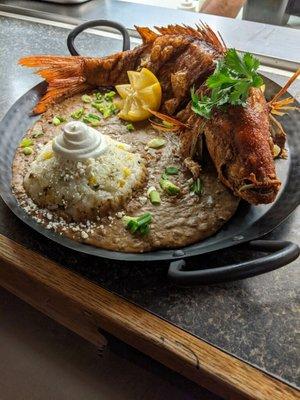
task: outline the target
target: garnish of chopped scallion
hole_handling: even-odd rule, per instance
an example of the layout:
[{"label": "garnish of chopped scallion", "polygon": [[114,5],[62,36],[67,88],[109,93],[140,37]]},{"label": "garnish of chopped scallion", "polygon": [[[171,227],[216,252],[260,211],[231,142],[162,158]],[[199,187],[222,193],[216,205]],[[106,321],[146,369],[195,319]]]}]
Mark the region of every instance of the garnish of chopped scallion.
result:
[{"label": "garnish of chopped scallion", "polygon": [[104,98],[106,101],[110,101],[111,102],[115,96],[116,94],[117,93],[113,91],[109,91],[111,92],[108,92],[104,94]]},{"label": "garnish of chopped scallion", "polygon": [[64,117],[60,116],[54,116],[52,121],[53,125],[57,126],[66,121],[66,119]]},{"label": "garnish of chopped scallion", "polygon": [[44,135],[44,132],[43,131],[39,131],[35,130],[36,131],[33,131],[31,136],[34,138],[36,138],[40,137]]},{"label": "garnish of chopped scallion", "polygon": [[135,129],[133,124],[131,123],[129,123],[125,125],[126,129],[129,131],[134,131],[134,129]]},{"label": "garnish of chopped scallion", "polygon": [[161,203],[160,195],[156,188],[152,186],[148,189],[147,194],[149,196],[150,202],[154,205],[160,205]]},{"label": "garnish of chopped scallion", "polygon": [[179,194],[180,192],[180,188],[167,179],[163,176],[162,177],[159,182],[160,185],[163,190],[168,194],[172,196],[175,196]]},{"label": "garnish of chopped scallion", "polygon": [[148,234],[150,229],[149,225],[151,224],[152,220],[152,214],[150,213],[145,213],[141,215],[136,217],[124,216],[122,220],[127,230],[132,234],[139,234],[144,235]]},{"label": "garnish of chopped scallion", "polygon": [[203,188],[203,184],[200,178],[198,178],[191,184],[190,188],[190,192],[196,194],[196,195],[200,195],[202,192]]},{"label": "garnish of chopped scallion", "polygon": [[170,166],[165,168],[165,173],[168,175],[177,175],[179,171],[180,170],[176,167],[174,166]]},{"label": "garnish of chopped scallion", "polygon": [[85,103],[91,103],[92,101],[92,100],[91,96],[90,96],[86,94],[84,94],[81,98],[81,100]]},{"label": "garnish of chopped scallion", "polygon": [[94,114],[87,114],[87,115],[83,117],[83,122],[92,125],[94,127],[99,126],[101,123],[101,118],[98,116]]},{"label": "garnish of chopped scallion", "polygon": [[103,101],[103,97],[102,93],[98,92],[96,92],[95,95],[96,101]]},{"label": "garnish of chopped scallion", "polygon": [[147,144],[148,147],[151,148],[158,149],[164,146],[166,142],[165,139],[158,137],[156,138],[154,138],[150,140]]},{"label": "garnish of chopped scallion", "polygon": [[102,114],[104,118],[107,118],[111,116],[116,113],[117,109],[116,105],[112,103],[99,102],[93,102],[92,105],[95,108]]},{"label": "garnish of chopped scallion", "polygon": [[78,120],[82,117],[84,113],[84,109],[83,108],[79,108],[81,109],[78,109],[71,113],[71,117],[74,119]]},{"label": "garnish of chopped scallion", "polygon": [[23,154],[27,156],[31,154],[32,154],[33,151],[31,147],[24,147],[23,150]]},{"label": "garnish of chopped scallion", "polygon": [[20,146],[23,148],[29,147],[29,146],[33,145],[33,141],[29,138],[25,138],[21,141]]}]

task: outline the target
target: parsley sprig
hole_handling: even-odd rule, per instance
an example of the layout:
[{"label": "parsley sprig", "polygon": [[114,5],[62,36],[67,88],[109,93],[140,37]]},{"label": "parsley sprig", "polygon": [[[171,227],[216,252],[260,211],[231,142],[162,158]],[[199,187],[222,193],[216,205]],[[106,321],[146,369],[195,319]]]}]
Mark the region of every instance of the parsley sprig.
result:
[{"label": "parsley sprig", "polygon": [[211,90],[209,95],[200,95],[200,98],[195,92],[193,87],[191,91],[192,105],[192,110],[197,114],[208,119],[211,117],[212,109],[220,107],[226,104],[239,105],[245,107],[249,92],[250,87],[259,87],[263,84],[263,80],[261,76],[257,74],[257,70],[260,64],[258,59],[249,53],[245,53],[243,56],[239,55],[235,49],[228,49],[223,59],[218,61],[214,73],[206,80],[205,84]]}]

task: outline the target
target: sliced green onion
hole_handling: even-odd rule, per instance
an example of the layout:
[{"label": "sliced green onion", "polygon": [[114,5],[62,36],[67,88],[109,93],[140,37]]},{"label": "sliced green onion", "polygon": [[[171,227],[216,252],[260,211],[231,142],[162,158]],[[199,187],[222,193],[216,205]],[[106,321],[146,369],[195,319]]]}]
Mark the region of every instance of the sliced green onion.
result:
[{"label": "sliced green onion", "polygon": [[74,119],[78,120],[82,117],[84,113],[84,109],[82,108],[75,110],[72,114],[71,112],[71,117]]},{"label": "sliced green onion", "polygon": [[117,107],[112,103],[106,104],[108,103],[102,103],[93,102],[92,105],[95,108],[102,114],[104,118],[107,118],[114,114],[117,110]]},{"label": "sliced green onion", "polygon": [[36,138],[40,137],[44,135],[44,132],[42,131],[33,131],[31,136],[34,138]]},{"label": "sliced green onion", "polygon": [[117,108],[115,104],[112,103],[108,105],[105,109],[103,113],[103,117],[106,118],[111,116],[115,114],[117,110]]},{"label": "sliced green onion", "polygon": [[150,202],[154,205],[160,205],[161,203],[160,194],[156,190],[152,190],[154,191],[151,191],[149,196],[150,200]]},{"label": "sliced green onion", "polygon": [[97,127],[101,125],[101,121],[96,120],[92,120],[90,123],[92,127]]},{"label": "sliced green onion", "polygon": [[98,116],[94,114],[87,114],[87,115],[83,117],[83,122],[92,125],[94,127],[99,126],[101,123],[101,118]]},{"label": "sliced green onion", "polygon": [[154,138],[150,140],[147,144],[148,147],[151,148],[158,149],[164,146],[166,142],[165,139],[158,137],[156,138]]},{"label": "sliced green onion", "polygon": [[66,119],[64,117],[60,116],[54,116],[52,121],[53,125],[57,126],[66,121]]},{"label": "sliced green onion", "polygon": [[104,94],[104,99],[108,101],[112,101],[116,94],[114,91],[110,91],[110,92]]},{"label": "sliced green onion", "polygon": [[190,188],[190,192],[196,194],[196,195],[200,195],[202,192],[203,188],[203,184],[200,178],[198,178],[191,184]]},{"label": "sliced green onion", "polygon": [[91,103],[92,101],[92,99],[89,95],[85,94],[81,97],[81,100],[85,103]]},{"label": "sliced green onion", "polygon": [[24,147],[23,150],[23,154],[27,156],[28,155],[32,154],[33,151],[31,147]]},{"label": "sliced green onion", "polygon": [[25,138],[21,141],[20,146],[20,147],[25,148],[29,146],[33,145],[33,141],[29,138]]},{"label": "sliced green onion", "polygon": [[148,233],[150,228],[149,227],[149,226],[152,221],[152,217],[151,213],[146,213],[136,217],[124,216],[122,220],[126,228],[127,229],[133,234],[138,233],[142,235],[144,235]]},{"label": "sliced green onion", "polygon": [[148,197],[149,197],[150,201],[153,205],[157,205],[161,204],[160,194],[159,193],[154,186],[152,186],[148,189],[147,193]]},{"label": "sliced green onion", "polygon": [[134,127],[132,123],[127,124],[125,125],[127,130],[130,131],[134,131],[135,128]]},{"label": "sliced green onion", "polygon": [[180,193],[180,188],[167,179],[165,179],[162,177],[159,182],[160,185],[163,190],[168,194],[172,196],[174,196]]},{"label": "sliced green onion", "polygon": [[96,108],[99,112],[103,113],[106,107],[104,103],[102,102],[93,102],[92,105],[92,107]]},{"label": "sliced green onion", "polygon": [[179,171],[179,169],[178,168],[174,166],[169,166],[171,167],[166,167],[165,169],[165,173],[168,175],[177,175]]},{"label": "sliced green onion", "polygon": [[103,101],[103,94],[99,92],[96,92],[95,95],[96,101]]}]

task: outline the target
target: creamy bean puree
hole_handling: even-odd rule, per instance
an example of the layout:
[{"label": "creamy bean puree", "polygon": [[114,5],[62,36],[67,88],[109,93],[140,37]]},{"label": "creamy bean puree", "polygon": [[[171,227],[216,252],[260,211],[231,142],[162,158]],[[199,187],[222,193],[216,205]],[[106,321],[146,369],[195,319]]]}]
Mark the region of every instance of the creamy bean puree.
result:
[{"label": "creamy bean puree", "polygon": [[[70,146],[61,135],[67,123],[75,120],[70,116],[81,107],[85,115],[97,113],[90,103],[83,102],[80,94],[66,100],[47,111],[27,133],[25,138],[16,152],[13,167],[12,189],[21,206],[39,222],[46,227],[75,240],[99,247],[117,251],[130,252],[143,252],[161,248],[176,248],[197,242],[215,233],[235,213],[239,200],[219,182],[214,168],[208,161],[203,165],[200,177],[202,186],[201,193],[196,194],[191,189],[193,181],[191,172],[187,169],[178,152],[179,146],[179,136],[173,132],[158,132],[147,122],[134,124],[134,128],[116,117],[101,118],[98,124],[93,124],[91,136],[82,136],[80,140],[87,140],[87,146],[71,157],[65,158],[64,152]],[[139,216],[145,213],[151,213],[152,221],[146,234],[132,233],[124,225],[124,216]],[[174,167],[167,179],[181,190],[177,195],[170,195],[159,183],[166,169]],[[104,151],[100,151],[98,138],[96,147],[91,139],[96,131],[101,132],[105,141],[102,144]],[[158,192],[160,197],[160,204],[152,204],[149,194],[149,188]],[[153,148],[148,146],[149,142],[157,138],[163,139],[164,146]],[[52,122],[55,116],[63,117],[57,125]]]}]

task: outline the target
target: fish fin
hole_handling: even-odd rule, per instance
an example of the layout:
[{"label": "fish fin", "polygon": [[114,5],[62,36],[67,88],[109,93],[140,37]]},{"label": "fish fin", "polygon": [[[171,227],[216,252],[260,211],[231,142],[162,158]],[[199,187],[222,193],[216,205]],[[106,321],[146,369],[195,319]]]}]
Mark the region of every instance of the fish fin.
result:
[{"label": "fish fin", "polygon": [[287,82],[273,98],[273,99],[268,102],[268,104],[272,110],[272,107],[282,95],[286,93],[288,89],[295,80],[299,77],[300,73],[300,67],[290,78]]},{"label": "fish fin", "polygon": [[287,82],[272,99],[267,103],[269,108],[270,131],[274,144],[276,144],[280,147],[281,151],[280,157],[284,157],[285,153],[285,149],[284,149],[286,138],[286,134],[282,125],[274,116],[275,115],[280,117],[286,114],[290,111],[295,110],[300,111],[299,107],[293,105],[295,100],[291,97],[286,97],[280,100],[279,101],[280,97],[286,93],[288,89],[295,80],[299,77],[300,73],[300,67],[290,78]]},{"label": "fish fin", "polygon": [[206,23],[200,22],[195,28],[185,25],[169,25],[166,27],[154,27],[158,32],[163,35],[187,35],[201,39],[208,43],[217,50],[223,54],[226,50],[226,46],[220,34],[213,31]]},{"label": "fish fin", "polygon": [[147,27],[141,27],[135,26],[135,28],[138,32],[142,39],[144,44],[153,42],[158,36],[158,34],[149,28]]},{"label": "fish fin", "polygon": [[48,84],[47,92],[42,98],[34,109],[32,113],[37,114],[43,113],[51,104],[58,102],[67,97],[81,92],[92,87],[87,83],[84,74],[84,64],[81,57],[59,56],[52,56],[42,55],[40,56],[34,56],[24,57],[19,60],[20,65],[28,67],[35,67],[40,68],[35,72],[45,79]]},{"label": "fish fin", "polygon": [[[186,125],[180,121],[168,115],[155,111],[149,109],[149,112],[159,119],[168,123],[171,125],[173,125],[169,127],[170,128],[162,127],[165,128],[161,130],[171,130],[173,131],[187,128],[187,125]],[[151,123],[156,127],[157,127],[160,125],[154,122]]]},{"label": "fish fin", "polygon": [[209,25],[201,21],[200,22],[197,26],[197,30],[202,36],[204,40],[210,44],[217,50],[222,53],[224,53],[227,51],[227,47],[219,31],[218,30],[216,34],[213,30]]}]

